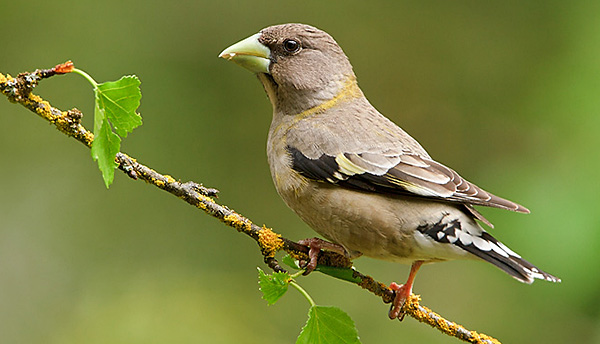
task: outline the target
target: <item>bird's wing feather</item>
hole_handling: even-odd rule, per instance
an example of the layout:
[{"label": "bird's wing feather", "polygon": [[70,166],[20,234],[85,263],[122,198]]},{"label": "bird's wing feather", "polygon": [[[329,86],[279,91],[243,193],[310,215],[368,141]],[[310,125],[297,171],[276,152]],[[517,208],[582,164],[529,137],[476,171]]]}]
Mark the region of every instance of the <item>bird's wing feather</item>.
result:
[{"label": "bird's wing feather", "polygon": [[426,157],[408,153],[375,153],[371,152],[359,153],[340,153],[336,155],[323,154],[316,159],[307,158],[300,150],[288,145],[292,160],[292,168],[306,177],[314,180],[373,192],[410,195],[469,205],[477,205],[501,208],[523,213],[529,213],[528,209],[518,204],[494,195],[467,181],[451,169]]}]

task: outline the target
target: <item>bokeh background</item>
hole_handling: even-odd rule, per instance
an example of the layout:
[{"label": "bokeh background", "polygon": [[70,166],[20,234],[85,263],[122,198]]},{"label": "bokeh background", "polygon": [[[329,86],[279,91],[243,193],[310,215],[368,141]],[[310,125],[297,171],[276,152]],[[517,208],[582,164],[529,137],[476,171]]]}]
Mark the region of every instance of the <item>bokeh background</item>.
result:
[{"label": "bokeh background", "polygon": [[[123,150],[149,166],[183,180],[193,180],[221,190],[220,201],[261,224],[267,224],[293,240],[313,236],[313,232],[285,207],[274,190],[266,162],[265,143],[272,109],[254,75],[216,57],[223,48],[270,25],[287,22],[307,22],[331,33],[350,57],[362,88],[372,103],[426,146],[432,156],[488,190],[524,204],[533,211],[527,216],[494,209],[481,210],[496,226],[492,233],[526,258],[564,280],[560,285],[539,281],[530,286],[519,283],[490,265],[476,262],[448,262],[422,268],[414,287],[427,305],[451,319],[508,343],[600,343],[600,227],[598,193],[600,106],[600,1],[301,1],[71,1],[1,1],[0,72],[13,74],[52,66],[70,59],[99,81],[115,80],[128,73],[141,78],[143,125],[124,141]],[[256,267],[266,268],[254,242],[172,196],[117,173],[112,189],[106,190],[87,149],[21,107],[0,98],[0,343],[293,343],[305,320],[309,304],[293,289],[273,307],[259,297]],[[387,320],[387,307],[379,299],[348,283],[315,274],[299,280],[319,304],[340,306],[355,320],[363,343],[458,343],[410,318],[401,323]],[[45,80],[35,91],[61,109],[78,108],[85,113],[84,124],[92,128],[92,92],[89,83],[75,74]],[[361,257],[355,266],[384,282],[405,280],[409,267]]]}]

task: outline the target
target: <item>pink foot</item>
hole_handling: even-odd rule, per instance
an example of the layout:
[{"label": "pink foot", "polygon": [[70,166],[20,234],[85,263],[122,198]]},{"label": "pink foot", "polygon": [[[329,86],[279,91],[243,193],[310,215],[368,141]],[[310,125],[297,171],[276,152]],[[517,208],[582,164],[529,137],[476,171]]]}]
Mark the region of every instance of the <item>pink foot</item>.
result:
[{"label": "pink foot", "polygon": [[390,308],[389,314],[389,318],[392,320],[398,318],[401,322],[406,314],[401,310],[412,291],[411,287],[404,284],[400,285],[394,282],[390,283],[390,287],[395,293],[395,297]]},{"label": "pink foot", "polygon": [[411,267],[411,270],[406,284],[400,285],[394,282],[390,283],[390,289],[394,291],[395,296],[390,309],[389,314],[390,319],[398,319],[402,321],[406,313],[402,311],[402,309],[406,301],[410,296],[412,292],[413,283],[417,272],[421,266],[425,261],[414,261]]}]

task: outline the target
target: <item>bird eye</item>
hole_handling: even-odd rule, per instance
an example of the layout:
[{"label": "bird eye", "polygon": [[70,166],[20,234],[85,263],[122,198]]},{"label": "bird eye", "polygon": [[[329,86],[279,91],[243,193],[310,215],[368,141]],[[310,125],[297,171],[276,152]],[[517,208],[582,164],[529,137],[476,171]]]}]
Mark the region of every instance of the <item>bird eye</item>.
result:
[{"label": "bird eye", "polygon": [[296,52],[300,50],[300,44],[296,40],[290,39],[288,39],[283,42],[284,49],[288,52],[292,53]]}]

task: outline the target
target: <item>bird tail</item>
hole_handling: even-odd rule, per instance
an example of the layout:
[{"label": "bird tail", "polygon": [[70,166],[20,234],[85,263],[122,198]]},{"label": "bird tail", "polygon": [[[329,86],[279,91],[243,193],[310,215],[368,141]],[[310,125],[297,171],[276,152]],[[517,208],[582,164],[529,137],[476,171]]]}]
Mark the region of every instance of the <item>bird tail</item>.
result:
[{"label": "bird tail", "polygon": [[467,225],[465,229],[458,218],[448,221],[443,218],[438,222],[419,226],[418,230],[432,239],[440,243],[455,245],[472,254],[496,266],[518,280],[524,283],[531,284],[536,279],[541,279],[553,282],[560,282],[560,279],[550,274],[543,271],[524,259],[485,231],[478,225],[473,226]]},{"label": "bird tail", "polygon": [[489,250],[480,249],[477,245],[468,245],[463,249],[496,266],[521,282],[529,284],[533,283],[535,279],[540,279],[552,282],[562,282],[559,278],[541,270],[531,263],[524,259],[488,233],[483,231],[480,237],[484,240],[491,244]]}]

